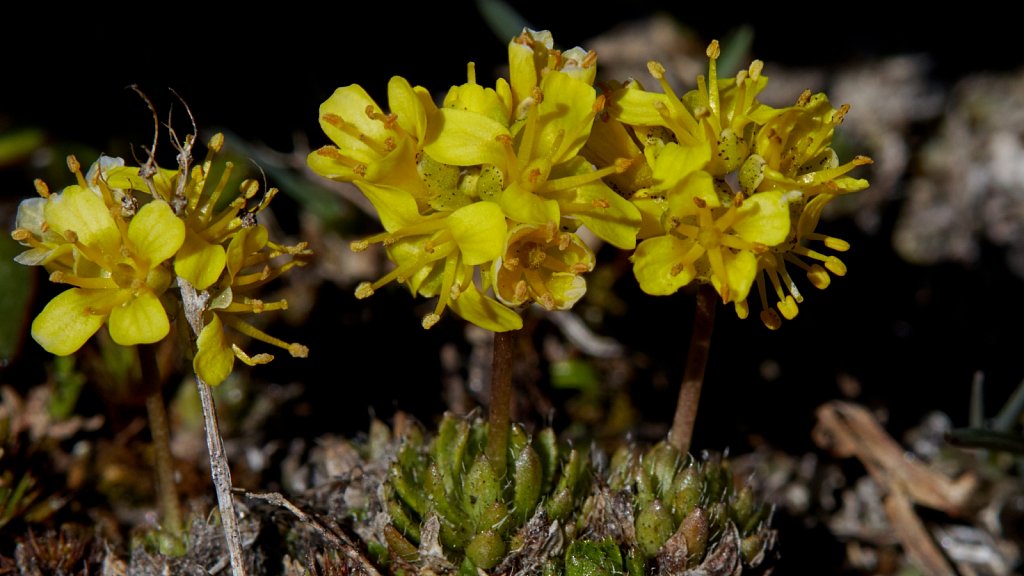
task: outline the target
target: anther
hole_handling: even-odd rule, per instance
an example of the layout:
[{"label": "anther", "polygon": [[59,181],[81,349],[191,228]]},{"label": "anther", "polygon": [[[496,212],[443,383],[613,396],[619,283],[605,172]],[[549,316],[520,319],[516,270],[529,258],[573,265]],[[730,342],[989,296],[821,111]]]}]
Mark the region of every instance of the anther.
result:
[{"label": "anther", "polygon": [[350,243],[350,250],[353,252],[360,252],[364,251],[369,248],[369,243],[365,240],[355,240]]},{"label": "anther", "polygon": [[766,327],[771,330],[778,330],[781,326],[781,320],[775,310],[763,310],[760,314],[760,318]]},{"label": "anther", "polygon": [[720,48],[718,40],[712,40],[708,46],[706,50],[706,54],[708,58],[714,59],[718,59],[720,56]]},{"label": "anther", "polygon": [[694,203],[698,208],[703,209],[707,207],[707,205],[706,201],[702,198],[695,196],[692,199]]},{"label": "anther", "polygon": [[810,89],[805,89],[801,94],[797,100],[795,105],[799,107],[803,107],[807,105],[811,99],[812,93]]},{"label": "anther", "polygon": [[439,314],[433,313],[429,313],[423,317],[422,322],[422,327],[425,329],[430,329],[439,322],[440,318]]},{"label": "anther", "polygon": [[751,79],[756,81],[762,73],[764,65],[764,62],[760,60],[753,60],[749,66],[748,73]]},{"label": "anther", "polygon": [[656,79],[660,80],[664,79],[665,69],[663,65],[658,62],[654,61],[649,61],[647,65],[650,75]]},{"label": "anther", "polygon": [[49,189],[45,182],[40,179],[35,179],[33,182],[36,191],[40,196],[44,198],[48,198],[50,194]]},{"label": "anther", "polygon": [[80,170],[80,163],[74,155],[68,155],[66,159],[67,166],[70,172],[74,173],[78,173]]},{"label": "anther", "polygon": [[374,294],[374,289],[371,282],[361,282],[357,287],[355,291],[355,295],[357,299],[364,299],[369,297]]},{"label": "anther", "polygon": [[847,269],[844,263],[835,256],[829,256],[825,262],[825,268],[838,276],[845,276]]},{"label": "anther", "polygon": [[208,151],[214,153],[218,152],[222,149],[224,142],[224,137],[223,133],[216,133],[210,138],[208,145]]},{"label": "anther", "polygon": [[31,232],[26,229],[22,228],[17,228],[11,232],[11,238],[16,241],[20,242],[28,240],[33,237],[32,236]]},{"label": "anther", "polygon": [[592,206],[596,208],[605,209],[610,208],[610,204],[607,199],[600,198],[592,200]]},{"label": "anther", "polygon": [[588,68],[596,64],[597,58],[597,53],[593,50],[589,50],[581,63],[583,68]]},{"label": "anther", "polygon": [[528,286],[526,280],[519,280],[516,284],[514,288],[514,297],[516,301],[520,302],[525,301],[528,297]]},{"label": "anther", "polygon": [[289,354],[293,357],[300,358],[304,358],[308,357],[309,351],[307,346],[297,343],[293,343],[288,346],[288,350]]}]

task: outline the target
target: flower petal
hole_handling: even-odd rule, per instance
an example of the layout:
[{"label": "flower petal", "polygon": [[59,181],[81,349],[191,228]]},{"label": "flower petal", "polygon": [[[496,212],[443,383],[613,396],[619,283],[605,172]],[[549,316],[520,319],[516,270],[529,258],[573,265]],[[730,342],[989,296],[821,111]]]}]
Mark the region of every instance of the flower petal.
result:
[{"label": "flower petal", "polygon": [[631,258],[634,262],[634,273],[643,291],[652,295],[670,295],[694,279],[689,266],[674,274],[672,272],[678,263],[694,244],[692,240],[685,240],[672,236],[656,236],[640,243]]},{"label": "flower petal", "polygon": [[483,201],[474,203],[458,209],[446,218],[446,225],[453,235],[462,255],[463,263],[470,266],[478,265],[496,259],[501,253],[508,230],[504,213],[498,205],[492,202]]},{"label": "flower petal", "polygon": [[139,255],[148,259],[150,267],[154,267],[175,254],[182,245],[185,239],[185,226],[183,221],[175,215],[169,204],[161,200],[153,200],[141,208],[132,219],[128,228],[128,238]]},{"label": "flower petal", "polygon": [[526,159],[520,158],[520,162],[527,162],[535,158],[548,158],[554,164],[569,160],[577,154],[586,142],[595,116],[593,109],[597,94],[593,87],[562,72],[553,71],[546,74],[540,84],[544,97],[537,108],[539,131],[536,142],[532,148],[533,158]]},{"label": "flower petal", "polygon": [[775,246],[786,240],[790,230],[790,211],[788,202],[781,191],[770,191],[755,194],[745,199],[739,209],[739,218],[732,228],[744,239],[753,242],[758,242],[768,246]]},{"label": "flower petal", "polygon": [[397,121],[401,128],[421,142],[425,134],[427,122],[427,112],[416,91],[405,78],[398,76],[393,76],[388,83],[388,102],[391,112],[397,116]]},{"label": "flower petal", "polygon": [[475,285],[470,282],[468,288],[455,299],[449,301],[448,306],[462,318],[487,330],[495,332],[503,332],[522,328],[522,319],[519,314],[491,298],[485,296],[478,291]]},{"label": "flower petal", "polygon": [[63,292],[51,300],[35,319],[32,324],[31,331],[32,336],[44,349],[53,354],[63,356],[74,353],[94,334],[99,330],[106,318],[106,314],[92,314],[90,310],[107,309],[111,304],[112,296],[116,295],[113,291],[72,288]]},{"label": "flower petal", "polygon": [[[379,158],[380,154],[365,142],[383,143],[391,133],[387,129],[382,122],[370,118],[367,114],[367,107],[372,108],[376,112],[381,112],[380,108],[360,85],[350,85],[336,90],[319,108],[320,127],[345,155],[367,164]],[[339,122],[348,128],[343,130]]]},{"label": "flower petal", "polygon": [[499,198],[499,205],[506,215],[511,219],[521,223],[534,224],[545,224],[549,222],[558,222],[560,218],[560,210],[556,200],[547,200],[525,189],[519,184],[514,182],[502,192]]},{"label": "flower petal", "polygon": [[445,108],[440,110],[430,120],[424,148],[429,155],[441,163],[459,166],[470,166],[482,164],[504,165],[506,158],[505,145],[499,141],[499,136],[510,137],[508,129],[501,123],[482,114],[469,111]]},{"label": "flower petal", "polygon": [[223,382],[231,373],[235,359],[235,355],[225,333],[222,322],[217,314],[213,314],[211,320],[203,328],[197,340],[197,352],[193,362],[193,367],[199,377],[210,385],[216,386]]},{"label": "flower petal", "polygon": [[153,343],[161,340],[169,333],[169,323],[167,314],[159,298],[149,291],[144,291],[122,305],[116,306],[111,310],[108,326],[112,339],[118,344],[124,346]]},{"label": "flower petal", "polygon": [[83,244],[96,247],[104,253],[115,254],[119,251],[121,235],[109,210],[102,198],[90,190],[75,185],[67,187],[61,194],[51,195],[44,209],[46,221],[50,228],[62,235],[72,230]]},{"label": "flower petal", "polygon": [[226,252],[222,246],[215,244],[210,244],[199,235],[189,231],[182,246],[175,257],[174,266],[175,273],[189,281],[198,290],[204,290],[217,281],[226,266]]}]

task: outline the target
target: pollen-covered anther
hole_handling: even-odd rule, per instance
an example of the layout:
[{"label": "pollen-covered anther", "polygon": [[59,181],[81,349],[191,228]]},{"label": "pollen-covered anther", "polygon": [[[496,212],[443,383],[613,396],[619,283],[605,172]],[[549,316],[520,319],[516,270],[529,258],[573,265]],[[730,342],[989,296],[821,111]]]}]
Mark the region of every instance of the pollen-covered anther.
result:
[{"label": "pollen-covered anther", "polygon": [[832,123],[837,126],[842,123],[843,119],[850,109],[849,104],[843,104],[835,112],[832,119]]},{"label": "pollen-covered anther", "polygon": [[353,171],[361,177],[365,177],[368,169],[367,165],[363,163],[358,163],[353,167]]},{"label": "pollen-covered anther", "polygon": [[26,229],[22,228],[17,228],[11,232],[11,238],[14,240],[19,242],[26,241],[32,238],[31,232]]},{"label": "pollen-covered anther", "polygon": [[514,288],[514,297],[516,301],[524,301],[529,297],[527,281],[523,280],[519,280],[516,284]]},{"label": "pollen-covered anther", "polygon": [[288,346],[288,350],[289,354],[293,357],[300,358],[304,358],[308,357],[309,350],[308,347],[299,343],[293,343]]},{"label": "pollen-covered anther", "polygon": [[544,94],[539,86],[535,86],[531,92],[531,96],[536,104],[542,103],[544,99]]},{"label": "pollen-covered anther", "polygon": [[77,233],[73,230],[69,230],[64,231],[64,237],[67,242],[74,244],[79,241]]},{"label": "pollen-covered anther", "polygon": [[703,209],[707,207],[707,205],[706,201],[702,198],[695,196],[693,198],[694,205],[695,204],[698,208]]},{"label": "pollen-covered anther", "polygon": [[840,252],[845,252],[849,250],[850,246],[849,242],[835,237],[828,236],[823,239],[825,246],[833,250]]},{"label": "pollen-covered anther", "polygon": [[774,310],[768,309],[766,310],[762,310],[760,314],[760,319],[767,328],[771,330],[776,330],[780,328],[782,323],[778,314]]},{"label": "pollen-covered anther", "polygon": [[591,202],[593,207],[602,209],[606,209],[610,207],[610,203],[605,199],[595,199]]},{"label": "pollen-covered anther", "polygon": [[529,256],[529,268],[534,269],[539,268],[547,257],[547,254],[542,250],[538,248],[535,248],[530,251]]},{"label": "pollen-covered anther", "polygon": [[567,234],[562,234],[559,238],[558,248],[560,251],[564,251],[568,249],[571,243],[572,239],[572,235],[565,233]]},{"label": "pollen-covered anther", "polygon": [[252,312],[258,314],[264,312],[264,302],[259,299],[251,299],[247,302],[251,307]]},{"label": "pollen-covered anther", "polygon": [[708,46],[706,50],[706,54],[708,58],[714,59],[718,59],[720,56],[720,46],[718,40],[712,40]]},{"label": "pollen-covered anther", "polygon": [[75,173],[79,173],[81,165],[77,159],[74,155],[68,155],[66,159],[67,166],[70,172]]},{"label": "pollen-covered anther", "polygon": [[600,114],[604,111],[607,102],[606,95],[600,94],[595,100],[594,104],[592,105],[592,109],[595,115]]},{"label": "pollen-covered anther", "polygon": [[223,133],[218,132],[212,136],[208,143],[208,151],[212,153],[220,152],[223,146],[225,139]]},{"label": "pollen-covered anther", "polygon": [[544,293],[539,297],[538,301],[545,309],[550,311],[555,309],[556,305],[555,301],[553,297],[550,293]]},{"label": "pollen-covered anther", "polygon": [[365,240],[355,240],[350,243],[350,250],[353,252],[360,252],[364,251],[369,248],[369,243]]},{"label": "pollen-covered anther", "polygon": [[751,242],[750,250],[755,254],[762,254],[768,251],[769,247],[763,243],[757,242]]},{"label": "pollen-covered anther", "polygon": [[389,136],[385,138],[384,143],[385,149],[388,151],[394,151],[397,147],[397,145],[394,138]]},{"label": "pollen-covered anther", "polygon": [[809,89],[805,89],[800,95],[796,101],[795,106],[799,107],[803,107],[807,105],[811,98],[813,92]]},{"label": "pollen-covered anther", "polygon": [[675,263],[670,270],[670,276],[677,276],[685,270],[686,265],[682,263]]},{"label": "pollen-covered anther", "polygon": [[336,114],[332,113],[327,113],[321,116],[321,120],[335,127],[340,128],[344,128],[345,123],[344,119],[340,116]]},{"label": "pollen-covered anther", "polygon": [[785,319],[790,320],[796,317],[799,311],[797,304],[793,297],[790,295],[786,295],[785,299],[778,302],[777,307]]},{"label": "pollen-covered anther", "polygon": [[589,50],[581,63],[583,68],[589,68],[596,64],[597,58],[598,56],[595,50]]},{"label": "pollen-covered anther", "polygon": [[616,173],[622,173],[626,171],[634,164],[634,160],[629,158],[617,158],[614,162],[614,168]]},{"label": "pollen-covered anther", "polygon": [[570,271],[575,274],[578,275],[586,273],[591,270],[591,266],[583,262],[579,262],[574,264],[570,267]]},{"label": "pollen-covered anther", "polygon": [[824,263],[825,268],[838,276],[845,276],[847,269],[844,263],[838,258],[834,256],[829,256]]},{"label": "pollen-covered anther", "polygon": [[368,282],[362,282],[356,287],[355,291],[355,295],[357,299],[364,299],[369,297],[374,294],[374,289],[372,283]]},{"label": "pollen-covered anther", "polygon": [[655,61],[648,61],[647,66],[648,70],[652,77],[658,80],[662,80],[665,74],[665,70],[664,66],[660,63]]},{"label": "pollen-covered anther", "polygon": [[695,119],[699,121],[712,115],[711,111],[708,107],[704,106],[697,106],[694,111],[693,115]]},{"label": "pollen-covered anther", "polygon": [[65,283],[65,273],[58,270],[51,273],[49,277],[49,281],[56,284]]},{"label": "pollen-covered anther", "polygon": [[851,163],[856,166],[869,165],[874,163],[873,159],[867,156],[862,155],[858,155],[852,159]]},{"label": "pollen-covered anther", "polygon": [[36,191],[40,196],[47,199],[50,195],[49,189],[46,183],[40,179],[35,179],[33,182]]},{"label": "pollen-covered anther", "polygon": [[520,261],[519,258],[507,258],[502,261],[502,267],[510,271],[514,271],[518,269],[520,265]]},{"label": "pollen-covered anther", "polygon": [[439,314],[433,313],[429,313],[423,317],[421,325],[425,329],[430,329],[439,322],[440,318]]},{"label": "pollen-covered anther", "polygon": [[745,199],[745,194],[741,191],[735,194],[732,201],[733,207],[738,208],[742,207],[742,205]]},{"label": "pollen-covered anther", "polygon": [[814,286],[820,290],[824,290],[830,285],[831,277],[823,267],[817,264],[813,264],[806,273],[806,276],[813,286]]},{"label": "pollen-covered anther", "polygon": [[764,66],[764,62],[760,60],[753,60],[750,64],[748,68],[748,74],[752,80],[758,80],[763,70]]},{"label": "pollen-covered anther", "polygon": [[539,168],[534,168],[530,170],[527,176],[527,180],[532,184],[536,184],[538,180],[540,180],[542,174]]}]

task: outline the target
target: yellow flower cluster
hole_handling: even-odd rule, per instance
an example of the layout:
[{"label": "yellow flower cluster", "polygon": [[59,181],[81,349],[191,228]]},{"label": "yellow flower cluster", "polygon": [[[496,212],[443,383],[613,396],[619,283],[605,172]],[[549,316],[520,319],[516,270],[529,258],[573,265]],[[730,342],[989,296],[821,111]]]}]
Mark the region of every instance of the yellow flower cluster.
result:
[{"label": "yellow flower cluster", "polygon": [[[830,145],[834,130],[849,108],[833,109],[825,95],[805,92],[793,106],[774,109],[756,100],[768,81],[758,60],[732,78],[717,78],[718,41],[713,41],[706,51],[710,61],[708,77],[698,76],[696,88],[680,96],[667,83],[662,65],[652,61],[647,67],[663,91],[649,93],[636,81],[610,85],[606,110],[583,153],[596,164],[623,157],[637,160],[632,170],[610,178],[617,191],[633,201],[644,214],[633,269],[642,289],[649,294],[670,294],[692,282],[712,283],[724,302],[733,302],[740,318],[748,315],[747,297],[756,281],[762,307],[761,319],[771,330],[781,326],[781,316],[792,320],[803,298],[786,265],[803,269],[812,285],[823,290],[830,282],[829,272],[842,277],[847,269],[836,256],[823,254],[805,245],[814,240],[839,253],[850,247],[846,242],[814,232],[823,209],[835,197],[867,188],[868,181],[845,176],[852,168],[872,162],[861,155],[842,165]],[[769,293],[777,304],[769,304]]]},{"label": "yellow flower cluster", "polygon": [[[167,170],[153,166],[129,167],[119,158],[101,157],[83,177],[77,159],[69,157],[68,164],[78,183],[53,194],[42,181],[35,182],[39,197],[23,201],[19,206],[13,238],[29,248],[15,258],[22,264],[44,266],[52,281],[73,286],[51,300],[32,323],[32,337],[49,352],[59,355],[73,354],[106,323],[113,341],[123,346],[162,341],[170,333],[170,318],[180,316],[180,302],[172,288],[186,284],[208,296],[194,366],[197,374],[210,384],[219,384],[230,374],[236,357],[249,364],[265,363],[273,357],[267,354],[246,355],[225,331],[225,325],[247,336],[284,348],[293,356],[306,357],[306,346],[284,343],[237,318],[239,313],[255,313],[286,308],[287,301],[265,302],[253,296],[258,288],[294,266],[304,264],[300,257],[308,254],[304,244],[289,248],[269,241],[266,228],[256,221],[256,214],[268,205],[277,190],[272,188],[260,197],[257,183],[244,181],[238,196],[217,209],[232,169],[230,162],[218,167],[220,178],[208,181],[215,156],[224,142],[219,133],[210,141],[208,158],[198,166]],[[288,256],[287,262],[273,267],[270,263],[280,256]]]},{"label": "yellow flower cluster", "polygon": [[698,78],[697,88],[680,96],[669,86],[660,63],[648,65],[662,92],[648,92],[636,81],[609,84],[602,94],[595,89],[596,55],[580,48],[556,51],[550,33],[526,30],[509,44],[509,79],[500,78],[493,89],[477,84],[471,63],[467,83],[451,88],[438,107],[426,89],[395,76],[388,85],[388,114],[357,84],[338,89],[320,108],[320,124],[333,143],[311,153],[307,161],[314,171],[331,179],[355,183],[377,209],[385,232],[353,243],[355,251],[380,242],[397,266],[381,279],[360,285],[355,292],[362,299],[393,280],[407,286],[413,294],[438,298],[435,310],[423,319],[424,328],[434,325],[446,307],[481,327],[501,332],[522,327],[516,308],[535,302],[547,309],[569,309],[586,291],[583,275],[594,268],[594,254],[576,233],[581,225],[612,246],[635,251],[632,260],[640,287],[649,294],[670,294],[692,282],[710,283],[745,318],[748,294],[757,281],[765,325],[775,330],[782,321],[768,301],[770,292],[782,317],[793,318],[802,296],[786,265],[803,269],[814,287],[826,288],[831,274],[844,275],[842,261],[806,246],[815,241],[836,252],[848,249],[846,242],[814,232],[823,207],[836,196],[866,188],[867,182],[844,174],[871,161],[863,156],[841,165],[829,143],[847,108],[833,109],[824,95],[807,93],[793,106],[776,110],[755,99],[767,83],[760,60],[730,79],[717,78],[718,41],[708,46],[709,74]]},{"label": "yellow flower cluster", "polygon": [[498,80],[494,88],[478,85],[473,64],[469,65],[467,83],[452,87],[438,107],[424,87],[413,87],[402,77],[393,77],[388,86],[389,114],[383,111],[357,84],[338,89],[320,108],[320,125],[334,144],[315,151],[307,158],[312,170],[331,179],[355,183],[377,209],[385,232],[352,244],[356,251],[381,242],[397,268],[377,281],[360,285],[355,293],[362,299],[393,280],[405,285],[415,294],[438,299],[435,309],[423,319],[423,327],[433,327],[446,307],[487,330],[504,331],[521,328],[522,320],[515,308],[533,302],[549,309],[568,309],[586,292],[582,274],[594,268],[594,253],[575,233],[584,224],[598,237],[620,248],[633,249],[641,220],[638,209],[608,186],[602,178],[629,169],[628,159],[597,168],[580,154],[606,101],[594,88],[595,55],[579,49],[556,51],[550,33],[525,31],[509,44],[510,78]]}]

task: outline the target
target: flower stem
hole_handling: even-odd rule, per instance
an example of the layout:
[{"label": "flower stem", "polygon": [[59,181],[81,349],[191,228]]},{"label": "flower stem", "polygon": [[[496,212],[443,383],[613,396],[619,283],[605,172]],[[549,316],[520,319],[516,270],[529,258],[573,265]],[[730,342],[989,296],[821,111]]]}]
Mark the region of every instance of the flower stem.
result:
[{"label": "flower stem", "polygon": [[512,396],[512,363],[513,349],[518,331],[495,332],[494,336],[488,429],[488,439],[486,454],[498,478],[502,478],[505,474],[510,423],[510,415]]},{"label": "flower stem", "polygon": [[[196,373],[196,381],[201,403],[211,470],[211,478],[215,487],[222,524],[234,576],[245,576],[247,572],[243,560],[240,535],[234,506],[230,468],[225,453],[216,412],[216,408],[210,386]],[[186,319],[196,339],[203,329],[203,314],[210,296],[206,291],[198,292],[185,278],[177,277]]]},{"label": "flower stem", "polygon": [[672,427],[669,436],[669,442],[682,453],[689,452],[708,357],[716,307],[716,292],[710,284],[703,284],[699,287],[696,297],[696,309],[693,330],[684,374],[680,389]]},{"label": "flower stem", "polygon": [[170,446],[170,430],[162,393],[162,385],[153,345],[138,345],[138,351],[144,385],[153,391],[147,396],[145,402],[153,444],[157,495],[161,512],[163,529],[175,536],[181,536],[182,525],[180,507],[174,479],[174,461]]}]

